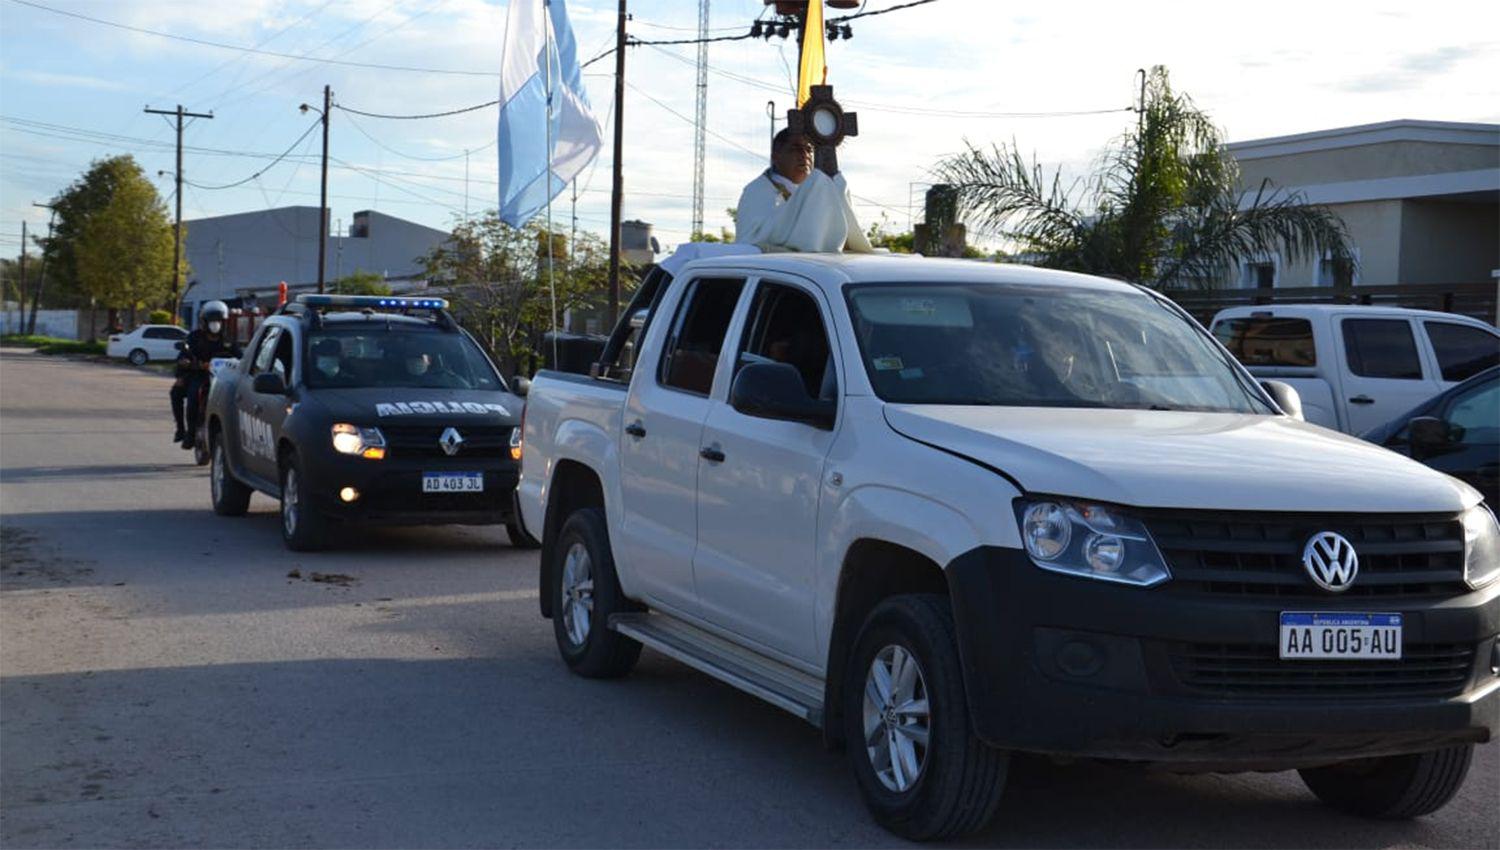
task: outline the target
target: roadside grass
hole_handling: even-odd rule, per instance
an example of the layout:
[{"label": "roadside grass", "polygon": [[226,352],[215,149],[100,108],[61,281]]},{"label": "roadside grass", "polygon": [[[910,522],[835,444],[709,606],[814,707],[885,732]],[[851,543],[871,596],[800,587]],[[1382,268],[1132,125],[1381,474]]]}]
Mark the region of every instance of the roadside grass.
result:
[{"label": "roadside grass", "polygon": [[9,334],[0,337],[0,346],[34,348],[41,354],[56,355],[74,354],[89,355],[105,355],[105,344],[101,341],[80,341],[36,335]]}]

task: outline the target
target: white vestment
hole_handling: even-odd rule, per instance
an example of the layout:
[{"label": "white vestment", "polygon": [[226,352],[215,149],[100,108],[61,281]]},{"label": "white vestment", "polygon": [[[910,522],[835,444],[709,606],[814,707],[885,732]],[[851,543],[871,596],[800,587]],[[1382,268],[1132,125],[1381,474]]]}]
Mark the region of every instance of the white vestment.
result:
[{"label": "white vestment", "polygon": [[800,186],[769,169],[759,175],[744,188],[737,209],[737,242],[752,244],[768,252],[779,251],[828,253],[844,251],[870,253],[873,249],[858,223],[849,200],[846,181],[841,173],[831,178],[815,168]]}]

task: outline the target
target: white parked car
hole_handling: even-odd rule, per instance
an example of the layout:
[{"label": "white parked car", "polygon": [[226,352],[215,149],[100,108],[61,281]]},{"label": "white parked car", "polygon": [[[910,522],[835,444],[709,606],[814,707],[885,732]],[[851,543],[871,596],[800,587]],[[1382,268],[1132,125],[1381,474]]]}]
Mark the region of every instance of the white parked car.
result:
[{"label": "white parked car", "polygon": [[1257,378],[1281,381],[1297,389],[1306,421],[1358,436],[1500,362],[1500,332],[1484,322],[1455,314],[1403,308],[1350,305],[1277,305],[1232,307],[1221,311],[1212,320],[1211,331]]},{"label": "white parked car", "polygon": [[188,333],[184,328],[173,325],[149,324],[140,326],[128,333],[110,336],[106,346],[106,353],[108,357],[125,359],[136,366],[143,365],[152,360],[171,360],[178,356],[177,343],[186,340]]},{"label": "white parked car", "polygon": [[845,746],[864,801],[881,824],[906,838],[933,839],[977,831],[997,809],[1011,752],[1120,760],[1194,773],[1294,769],[1326,804],[1371,817],[1417,817],[1442,807],[1462,785],[1475,747],[1500,729],[1500,527],[1473,487],[1378,446],[1297,420],[1294,390],[1262,386],[1186,313],[1161,295],[1126,283],[1026,267],[894,256],[776,254],[706,258],[648,275],[589,377],[542,371],[528,388],[518,501],[526,531],[542,540],[539,595],[565,664],[584,677],[624,676],[646,645],[820,726],[828,743]]}]

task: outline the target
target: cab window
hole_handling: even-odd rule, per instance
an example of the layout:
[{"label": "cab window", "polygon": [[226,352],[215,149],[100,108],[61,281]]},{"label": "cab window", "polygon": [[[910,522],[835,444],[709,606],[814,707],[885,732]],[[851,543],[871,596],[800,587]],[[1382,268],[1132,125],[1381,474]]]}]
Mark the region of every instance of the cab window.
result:
[{"label": "cab window", "polygon": [[658,373],[658,381],[662,386],[704,396],[710,393],[717,364],[731,318],[745,282],[741,279],[699,279],[692,282],[679,307],[666,342]]},{"label": "cab window", "polygon": [[796,368],[810,397],[830,401],[837,397],[836,375],[827,334],[817,304],[810,295],[798,288],[782,284],[762,282],[756,292],[736,365],[736,372],[746,364],[760,362],[786,363]]},{"label": "cab window", "polygon": [[289,386],[291,381],[294,352],[292,333],[282,332],[276,344],[269,367],[270,371],[281,376],[284,383]]},{"label": "cab window", "polygon": [[1404,319],[1344,319],[1342,325],[1348,366],[1353,374],[1364,377],[1411,380],[1421,380],[1422,372],[1410,323]]},{"label": "cab window", "polygon": [[1446,417],[1448,423],[1461,429],[1457,441],[1465,445],[1485,445],[1500,442],[1500,381],[1490,380],[1454,399]]},{"label": "cab window", "polygon": [[261,338],[252,363],[250,374],[255,375],[268,371],[271,367],[276,354],[277,345],[283,334],[283,329],[279,326],[271,326]]},{"label": "cab window", "polygon": [[1462,381],[1492,366],[1500,364],[1500,337],[1489,331],[1476,327],[1441,321],[1428,321],[1424,324],[1438,360],[1443,380],[1449,382]]}]

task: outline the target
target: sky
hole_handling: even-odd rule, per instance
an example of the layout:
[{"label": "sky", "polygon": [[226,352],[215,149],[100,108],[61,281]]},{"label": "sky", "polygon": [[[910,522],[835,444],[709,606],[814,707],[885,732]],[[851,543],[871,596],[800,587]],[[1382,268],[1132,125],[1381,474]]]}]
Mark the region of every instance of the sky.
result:
[{"label": "sky", "polygon": [[[1500,123],[1500,2],[1265,2],[1217,5],[1148,0],[1050,3],[938,0],[851,23],[853,38],[828,44],[829,80],[846,109],[858,112],[860,132],[839,153],[862,222],[900,231],[921,218],[921,193],[935,163],[969,143],[1013,142],[1044,164],[1077,174],[1134,122],[1135,70],[1160,63],[1233,142],[1404,118]],[[21,220],[44,232],[47,211],[30,205],[54,197],[100,156],[133,153],[166,198],[172,193],[173,128],[143,107],[213,112],[186,129],[184,219],[318,202],[320,137],[302,103],[320,105],[324,84],[342,107],[374,113],[415,114],[458,109],[496,99],[506,0],[0,0],[0,254],[19,250]],[[389,120],[332,112],[329,190],[332,220],[347,226],[354,211],[374,209],[443,229],[497,203],[496,107],[439,119]],[[649,221],[666,247],[688,238],[691,219],[696,46],[654,45],[627,49],[623,218]],[[704,223],[711,232],[724,225],[743,185],[764,168],[771,126],[768,100],[782,119],[791,104],[797,45],[774,37],[711,44]],[[602,235],[607,231],[612,148],[613,56],[584,69],[588,98],[604,129],[605,148],[577,183],[576,226]],[[644,41],[695,37],[696,0],[630,0],[630,34]],[[613,47],[616,0],[566,0],[584,60]],[[712,0],[712,35],[740,35],[763,10],[763,0]],[[40,6],[203,41],[311,57],[420,69],[369,68],[255,54],[88,22]],[[568,228],[575,210],[570,189],[554,205],[554,226]],[[899,0],[865,0],[865,12],[897,5]]]}]

